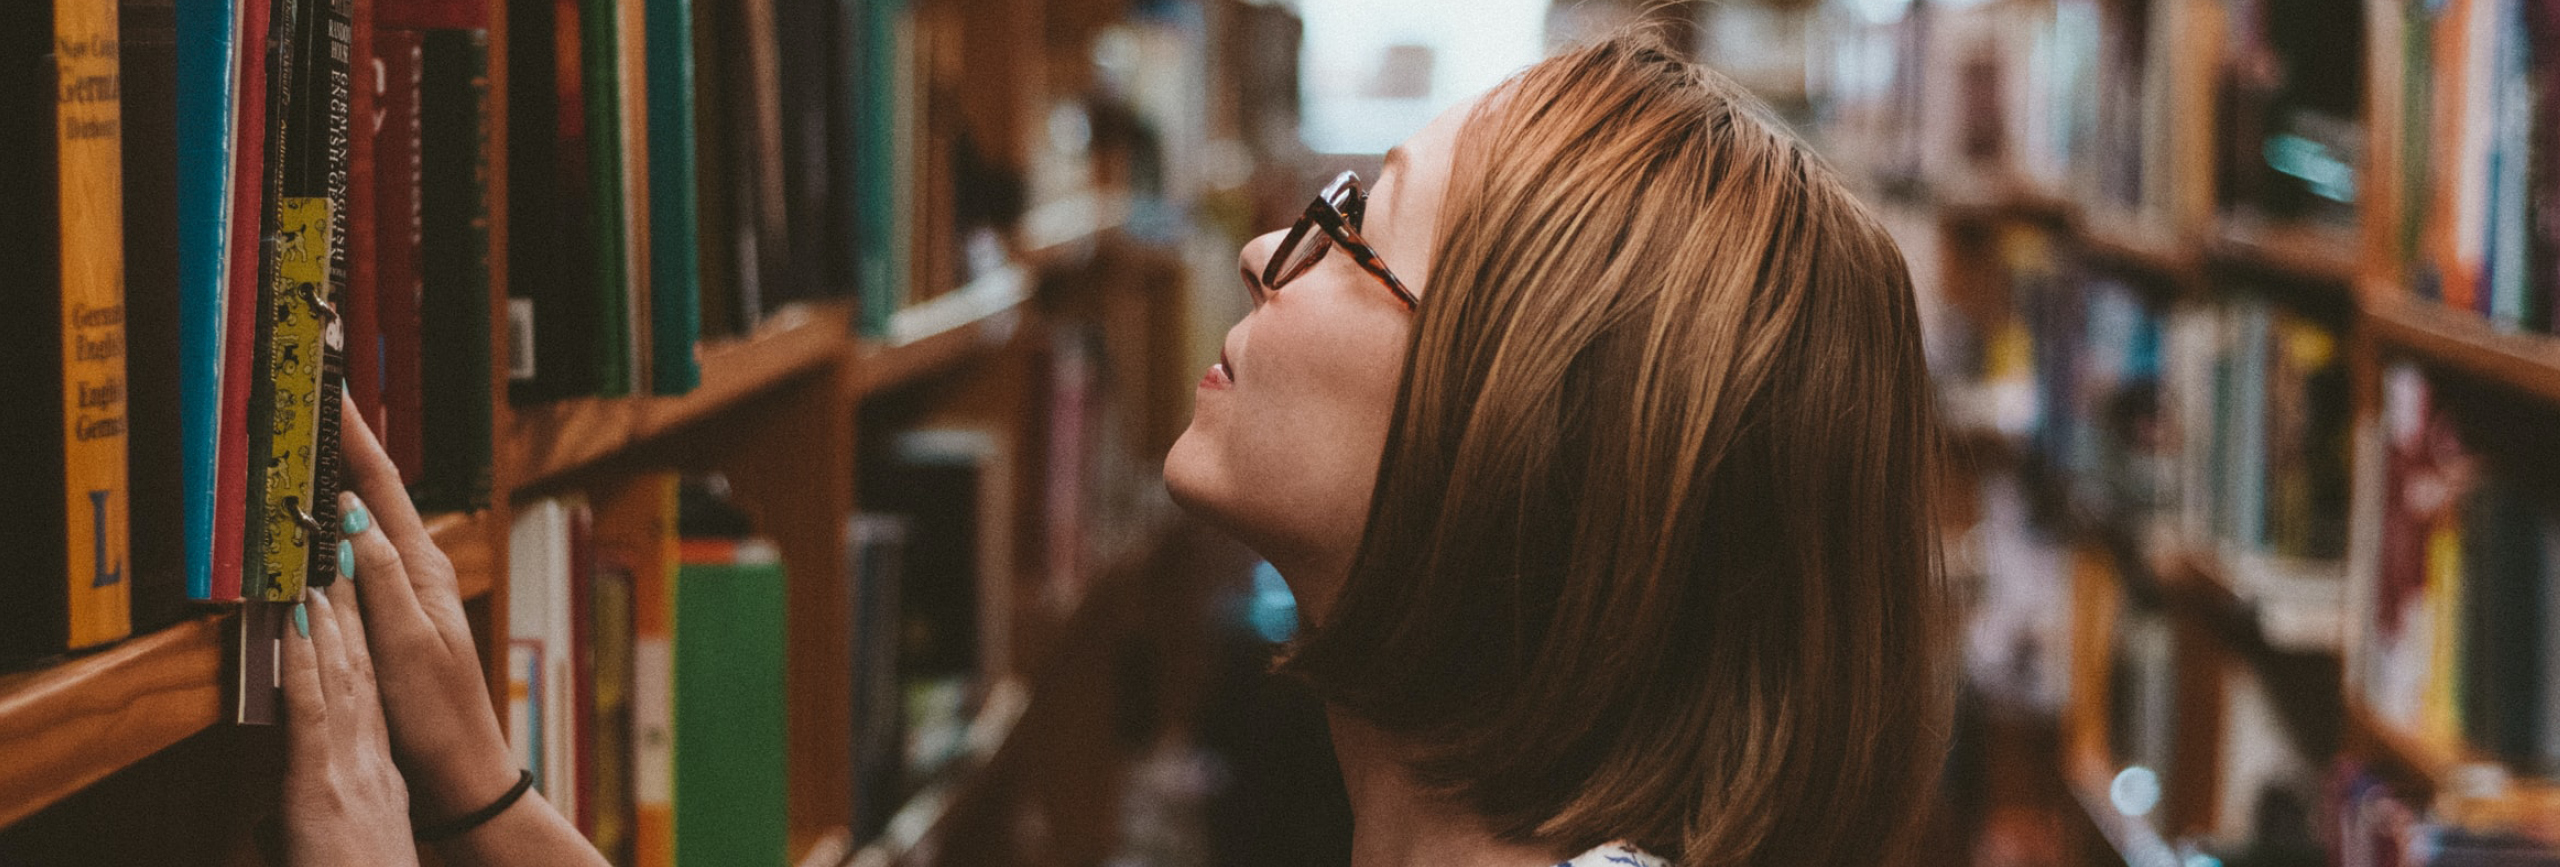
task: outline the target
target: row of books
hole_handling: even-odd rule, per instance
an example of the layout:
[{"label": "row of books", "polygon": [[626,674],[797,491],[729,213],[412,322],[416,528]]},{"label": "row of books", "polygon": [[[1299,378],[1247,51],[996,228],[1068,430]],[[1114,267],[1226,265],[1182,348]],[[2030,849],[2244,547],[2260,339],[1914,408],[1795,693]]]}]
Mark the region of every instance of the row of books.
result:
[{"label": "row of books", "polygon": [[2406,191],[2397,224],[2412,292],[2456,308],[2476,312],[2502,328],[2548,333],[2554,330],[2555,295],[2560,288],[2560,182],[2552,169],[2560,137],[2560,8],[2539,0],[2459,0],[2402,5],[2404,78],[2398,82],[2403,106],[2401,182]]},{"label": "row of books", "polygon": [[1824,117],[1818,133],[1824,145],[1892,181],[1978,178],[2083,198],[2130,217],[2167,207],[2172,193],[2173,125],[2168,123],[2176,96],[2175,4],[2109,4],[2080,0],[2035,4],[1912,4],[1891,15],[1834,29],[1831,48],[1836,69],[1819,101]]},{"label": "row of books", "polygon": [[[518,761],[536,773],[536,785],[617,865],[780,863],[785,856],[788,777],[786,719],[795,701],[786,684],[787,607],[814,602],[792,601],[784,560],[720,477],[651,472],[585,492],[533,501],[518,510],[510,541],[507,731]],[[881,497],[845,524],[854,726],[844,734],[853,760],[850,825],[861,840],[882,833],[893,811],[965,752],[968,723],[991,685],[983,660],[1001,648],[1005,594],[990,572],[1004,558],[986,545],[1008,525],[988,518],[1012,496],[997,441],[982,431],[938,429],[903,433],[877,474]]]},{"label": "row of books", "polygon": [[388,447],[421,506],[438,511],[475,508],[489,497],[491,400],[486,161],[489,116],[484,18],[471,3],[350,3],[321,0],[52,0],[11,5],[0,60],[5,235],[0,266],[20,282],[0,327],[8,368],[0,466],[0,540],[26,554],[0,582],[0,655],[18,659],[97,645],[184,617],[189,601],[294,600],[305,584],[332,579],[340,394],[348,395]]},{"label": "row of books", "polygon": [[2483,419],[2465,417],[2423,370],[2403,361],[2383,373],[2378,498],[2379,543],[2363,618],[2367,635],[2360,650],[2358,692],[2384,723],[2434,744],[2458,746],[2499,761],[2513,772],[2543,775],[2560,771],[2560,632],[2551,626],[2560,613],[2560,508],[2551,497],[2552,485],[2516,455],[2478,448],[2475,438],[2498,435]]},{"label": "row of books", "polygon": [[2207,545],[2226,555],[2303,564],[2334,563],[2345,555],[2349,492],[2348,395],[2342,331],[2330,318],[2279,303],[2266,293],[2237,287],[2215,302],[2172,303],[2132,279],[2074,261],[2060,251],[2048,230],[2014,225],[2000,230],[1999,251],[2015,316],[1992,325],[1979,350],[1987,423],[2019,437],[2070,479],[2076,508],[2130,527],[2158,527],[2193,545]]},{"label": "row of books", "polygon": [[2407,793],[2397,790],[2367,766],[2351,761],[2340,764],[2331,786],[2328,814],[2334,817],[2332,841],[2338,867],[2553,867],[2560,864],[2560,846],[2513,830],[2473,829],[2447,820]]}]

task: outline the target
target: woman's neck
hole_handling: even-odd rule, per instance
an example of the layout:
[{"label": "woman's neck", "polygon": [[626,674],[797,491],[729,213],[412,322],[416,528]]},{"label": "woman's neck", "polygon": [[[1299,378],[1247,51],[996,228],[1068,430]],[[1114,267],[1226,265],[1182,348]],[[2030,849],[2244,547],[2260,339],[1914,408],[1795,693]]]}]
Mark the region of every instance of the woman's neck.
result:
[{"label": "woman's neck", "polygon": [[1573,855],[1499,841],[1478,818],[1447,804],[1413,782],[1401,759],[1403,753],[1389,736],[1341,711],[1328,708],[1331,735],[1353,814],[1352,867],[1552,867]]}]

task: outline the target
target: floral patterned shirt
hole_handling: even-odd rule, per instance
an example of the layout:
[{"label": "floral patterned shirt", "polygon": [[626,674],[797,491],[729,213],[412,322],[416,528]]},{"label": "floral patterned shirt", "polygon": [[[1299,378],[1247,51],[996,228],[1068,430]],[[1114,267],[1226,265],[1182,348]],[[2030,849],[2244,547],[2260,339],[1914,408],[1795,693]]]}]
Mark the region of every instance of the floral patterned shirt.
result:
[{"label": "floral patterned shirt", "polygon": [[1643,852],[1624,842],[1614,842],[1599,847],[1558,865],[1555,867],[1668,867],[1668,862]]}]

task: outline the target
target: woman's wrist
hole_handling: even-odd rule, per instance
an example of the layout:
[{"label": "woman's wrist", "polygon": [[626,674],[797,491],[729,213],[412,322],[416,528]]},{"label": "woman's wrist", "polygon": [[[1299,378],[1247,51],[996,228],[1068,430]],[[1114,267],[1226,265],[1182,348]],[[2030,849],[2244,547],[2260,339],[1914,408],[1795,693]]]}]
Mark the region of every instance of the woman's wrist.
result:
[{"label": "woman's wrist", "polygon": [[518,768],[504,748],[472,750],[470,757],[438,762],[425,762],[419,773],[411,775],[410,799],[412,816],[420,827],[449,821],[482,809],[504,797],[521,779],[525,769]]}]

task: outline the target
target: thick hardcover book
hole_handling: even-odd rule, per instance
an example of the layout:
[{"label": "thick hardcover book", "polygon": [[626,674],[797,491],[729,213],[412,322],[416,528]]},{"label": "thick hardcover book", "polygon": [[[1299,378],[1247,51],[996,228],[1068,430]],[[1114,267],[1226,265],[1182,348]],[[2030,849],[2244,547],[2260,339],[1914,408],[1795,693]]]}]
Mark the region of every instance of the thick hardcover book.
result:
[{"label": "thick hardcover book", "polygon": [[491,96],[488,76],[489,48],[485,29],[437,29],[422,36],[421,133],[421,348],[423,420],[422,480],[411,489],[422,509],[463,510],[485,506],[490,499],[493,417],[489,209]]},{"label": "thick hardcover book", "polygon": [[647,78],[650,326],[651,393],[666,395],[686,394],[699,384],[700,372],[694,349],[701,333],[702,238],[697,180],[693,19],[693,0],[647,0]]},{"label": "thick hardcover book", "polygon": [[593,539],[600,570],[589,595],[588,656],[594,669],[591,790],[586,821],[591,840],[616,864],[667,864],[672,855],[668,753],[672,707],[668,665],[669,584],[676,566],[676,476],[651,472],[600,491],[593,503]]},{"label": "thick hardcover book", "polygon": [[176,281],[181,314],[176,347],[180,358],[179,403],[183,575],[187,594],[194,599],[213,598],[212,562],[217,455],[220,433],[228,237],[232,182],[239,4],[231,0],[175,0],[175,187],[174,192]]},{"label": "thick hardcover book", "polygon": [[857,280],[863,333],[874,336],[886,335],[891,316],[908,301],[911,267],[907,211],[912,201],[912,179],[905,177],[913,159],[913,106],[901,96],[914,76],[911,46],[906,36],[905,0],[885,0],[865,4],[861,43],[857,47],[864,86],[854,91],[860,136],[854,144],[857,188],[862,202],[854,235],[859,253]]},{"label": "thick hardcover book", "polygon": [[256,520],[265,527],[263,597],[280,603],[299,600],[305,585],[334,581],[339,403],[344,373],[346,247],[350,82],[347,8],[319,0],[306,0],[293,14],[286,77],[296,90],[287,103],[274,232],[264,362],[271,437],[263,452],[264,494]]},{"label": "thick hardcover book", "polygon": [[2469,663],[2461,693],[2465,743],[2515,767],[2527,767],[2535,761],[2538,744],[2537,719],[2541,709],[2540,691],[2547,687],[2546,662],[2537,652],[2549,620],[2542,606],[2544,594],[2540,510],[2513,480],[2491,477],[2481,482],[2472,493],[2465,513],[2463,655]]},{"label": "thick hardcover book", "polygon": [[603,318],[595,306],[600,278],[589,208],[586,99],[582,55],[581,0],[508,0],[508,47],[508,168],[509,249],[527,252],[508,258],[508,398],[520,404],[597,393],[601,388],[594,339]]},{"label": "thick hardcover book", "polygon": [[129,522],[143,531],[131,535],[132,620],[135,631],[153,630],[182,618],[187,608],[187,502],[182,455],[188,445],[181,415],[185,378],[215,361],[184,355],[181,336],[187,325],[178,277],[175,9],[170,0],[120,0],[118,65],[120,70],[126,335],[129,343],[146,350],[127,357]]},{"label": "thick hardcover book", "polygon": [[683,563],[675,577],[674,660],[675,862],[682,864],[781,864],[787,860],[786,718],[784,692],[785,571],[773,543],[759,539],[688,539],[683,540]]},{"label": "thick hardcover book", "polygon": [[422,33],[383,26],[375,30],[376,89],[374,141],[374,269],[378,307],[374,308],[380,333],[382,416],[374,425],[405,484],[415,485],[422,477],[423,415],[421,225],[421,147]]},{"label": "thick hardcover book", "polygon": [[579,503],[547,498],[518,510],[510,535],[508,635],[512,670],[510,692],[522,705],[512,712],[508,736],[523,766],[535,773],[537,787],[568,816],[574,816],[575,771],[573,761],[571,700],[573,677],[570,604],[573,525]]},{"label": "thick hardcover book", "polygon": [[17,3],[0,19],[0,115],[18,119],[0,126],[0,152],[19,156],[0,162],[0,192],[17,206],[0,210],[0,269],[31,288],[27,312],[0,329],[0,359],[18,374],[0,379],[0,402],[11,407],[0,427],[14,451],[0,462],[0,542],[13,553],[12,574],[0,584],[0,655],[38,654],[93,646],[125,636],[129,629],[126,449],[127,431],[116,3],[111,0],[60,0],[53,4]]},{"label": "thick hardcover book", "polygon": [[584,217],[591,244],[595,320],[576,324],[592,331],[593,393],[603,396],[624,396],[631,392],[632,267],[631,246],[633,242],[625,143],[622,0],[581,0],[576,43],[581,53],[573,67],[562,57],[564,74],[571,69],[582,73],[587,209]]},{"label": "thick hardcover book", "polygon": [[249,495],[249,445],[253,426],[264,419],[252,417],[259,321],[262,317],[263,229],[271,187],[268,144],[272,20],[270,4],[261,0],[245,0],[238,34],[235,131],[225,284],[223,358],[213,513],[213,531],[208,600],[225,601],[243,598],[249,526],[246,517]]},{"label": "thick hardcover book", "polygon": [[904,516],[867,512],[850,518],[847,527],[847,574],[850,579],[854,616],[853,700],[856,708],[850,751],[853,763],[853,837],[858,841],[872,840],[885,831],[889,819],[903,801],[904,730],[898,659],[899,594],[910,522]]},{"label": "thick hardcover book", "polygon": [[381,122],[376,100],[384,77],[376,55],[375,7],[379,0],[344,0],[350,20],[348,126],[345,142],[347,166],[345,234],[341,240],[347,261],[339,312],[344,334],[344,390],[372,430],[384,430],[382,334],[379,317],[376,133]]},{"label": "thick hardcover book", "polygon": [[678,478],[672,473],[651,473],[629,480],[604,493],[595,506],[596,541],[608,560],[617,560],[629,573],[629,790],[618,810],[628,810],[628,859],[616,862],[644,867],[671,867],[674,863],[674,764],[673,582],[678,566]]},{"label": "thick hardcover book", "polygon": [[[733,27],[734,13],[722,4],[692,3],[694,77],[693,105],[707,108],[696,125],[695,150],[696,225],[700,226],[700,291],[701,333],[706,336],[728,336],[742,333],[754,323],[755,246],[739,244],[752,231],[741,200],[744,172],[736,155],[737,132],[731,122],[728,82],[739,61],[727,47],[737,42],[726,35]],[[742,311],[741,297],[750,299]]]}]

